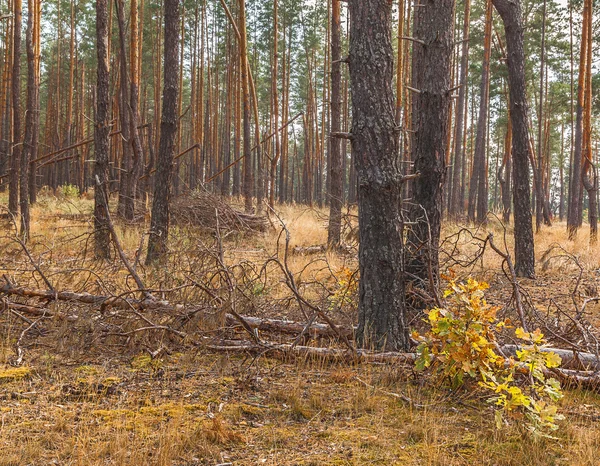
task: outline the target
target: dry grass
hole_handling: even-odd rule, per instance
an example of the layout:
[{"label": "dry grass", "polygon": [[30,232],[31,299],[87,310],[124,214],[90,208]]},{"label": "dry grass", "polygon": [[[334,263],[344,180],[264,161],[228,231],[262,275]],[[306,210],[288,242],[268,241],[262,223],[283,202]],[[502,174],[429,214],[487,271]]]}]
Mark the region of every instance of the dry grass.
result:
[{"label": "dry grass", "polygon": [[[75,304],[50,304],[49,308],[80,316],[76,323],[59,318],[43,323],[41,334],[32,334],[26,342],[25,366],[13,369],[15,343],[26,324],[5,312],[0,321],[0,465],[211,465],[230,462],[236,465],[560,465],[596,465],[599,442],[600,399],[596,393],[568,391],[560,410],[568,417],[554,440],[531,441],[516,425],[497,432],[489,406],[478,401],[446,392],[442,389],[429,388],[407,368],[331,365],[316,361],[280,361],[214,354],[159,333],[124,341],[104,338],[95,321],[98,314]],[[119,262],[97,263],[89,256],[92,200],[45,195],[33,209],[31,254],[56,288],[116,294],[135,287]],[[261,265],[278,251],[279,229],[253,235],[231,235],[225,239],[225,259],[230,267],[254,265],[257,278],[249,284],[250,295],[239,311],[280,317],[302,318],[274,264],[261,272]],[[556,225],[535,236],[540,280],[524,284],[532,293],[535,305],[543,309],[551,294],[568,295],[579,270],[563,257],[550,260],[544,253],[555,243],[578,257],[585,270],[584,282],[592,294],[600,261],[598,246],[590,247],[584,229],[576,242],[568,242],[564,225]],[[137,263],[138,270],[149,287],[166,289],[184,284],[200,265],[200,251],[214,249],[214,237],[180,226],[174,227],[170,267],[150,270]],[[356,268],[356,256],[349,254],[324,253],[312,255],[290,255],[288,264],[305,296],[326,308],[328,291],[335,289],[335,274],[343,267]],[[278,209],[290,232],[292,249],[326,243],[326,210],[283,205]],[[0,249],[0,271],[21,285],[37,288],[46,287],[12,237],[9,220],[4,220],[4,236]],[[459,273],[488,278],[493,284],[492,300],[504,300],[508,291],[497,254],[487,251],[483,261]],[[117,224],[124,248],[132,263],[148,224],[126,225]],[[429,407],[417,411],[384,392],[400,392]],[[166,297],[194,304],[197,295],[184,289]],[[345,323],[355,318],[354,309],[332,310],[334,318]],[[153,359],[144,351],[164,345],[171,347],[170,353]],[[459,250],[466,258],[477,250],[475,242],[464,239]],[[495,233],[497,244],[502,245],[502,228],[492,221],[487,228]],[[459,231],[459,225],[445,225],[444,237]],[[511,249],[512,231],[508,231],[507,244]]]}]

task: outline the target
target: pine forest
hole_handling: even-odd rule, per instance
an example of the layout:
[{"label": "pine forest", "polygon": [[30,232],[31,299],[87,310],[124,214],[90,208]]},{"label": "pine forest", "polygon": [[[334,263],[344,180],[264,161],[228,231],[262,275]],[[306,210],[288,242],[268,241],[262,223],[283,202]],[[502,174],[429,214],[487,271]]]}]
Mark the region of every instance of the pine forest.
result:
[{"label": "pine forest", "polygon": [[0,465],[232,466],[253,465],[597,465],[600,443],[600,247],[598,243],[600,136],[599,5],[585,0],[0,0],[0,452]]}]

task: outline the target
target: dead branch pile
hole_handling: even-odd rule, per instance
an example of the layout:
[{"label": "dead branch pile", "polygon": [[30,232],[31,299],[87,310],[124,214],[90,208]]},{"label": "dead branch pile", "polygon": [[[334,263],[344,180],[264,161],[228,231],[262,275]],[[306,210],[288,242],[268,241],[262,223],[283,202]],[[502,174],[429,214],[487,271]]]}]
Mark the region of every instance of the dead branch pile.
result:
[{"label": "dead branch pile", "polygon": [[174,200],[171,207],[171,218],[175,224],[197,226],[212,231],[220,230],[224,233],[232,231],[265,231],[268,226],[268,221],[265,217],[243,213],[234,209],[226,202],[219,197],[203,190],[198,190],[193,192],[189,195],[180,197]]}]

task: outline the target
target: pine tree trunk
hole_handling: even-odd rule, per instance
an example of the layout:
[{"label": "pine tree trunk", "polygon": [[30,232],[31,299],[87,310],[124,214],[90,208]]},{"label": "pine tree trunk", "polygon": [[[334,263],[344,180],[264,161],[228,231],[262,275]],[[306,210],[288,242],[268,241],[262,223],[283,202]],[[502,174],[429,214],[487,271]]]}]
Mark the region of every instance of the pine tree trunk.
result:
[{"label": "pine tree trunk", "polygon": [[480,89],[480,103],[472,173],[470,183],[468,207],[468,218],[469,222],[475,222],[475,214],[477,214],[477,222],[481,224],[486,222],[488,202],[485,187],[487,182],[486,157],[486,148],[488,119],[489,97],[490,69],[491,44],[492,24],[492,7],[491,0],[487,0],[484,41],[484,55],[482,67],[482,73]]},{"label": "pine tree trunk", "polygon": [[108,39],[109,33],[107,4],[109,0],[96,0],[96,33],[97,67],[96,109],[94,137],[95,157],[94,181],[95,191],[94,224],[95,254],[97,258],[110,258],[110,233],[108,225],[109,220],[108,191],[109,135],[110,130],[109,113],[109,58]]},{"label": "pine tree trunk", "polygon": [[400,209],[402,176],[398,161],[398,138],[396,133],[395,108],[393,93],[394,64],[390,25],[392,4],[387,0],[349,0],[351,18],[350,47],[350,72],[353,100],[352,143],[358,177],[359,220],[360,234],[359,259],[361,276],[360,287],[358,341],[361,346],[400,350],[407,350],[410,345],[405,320],[404,294],[403,243]]},{"label": "pine tree trunk", "polygon": [[146,263],[151,264],[166,260],[169,228],[169,207],[173,169],[174,147],[178,124],[177,106],[178,102],[179,84],[179,0],[164,0],[164,80],[160,138],[155,185],[152,208],[152,213],[150,233]]},{"label": "pine tree trunk", "polygon": [[26,122],[23,151],[21,160],[20,187],[20,234],[23,241],[27,241],[30,235],[29,186],[29,170],[30,160],[35,159],[37,155],[39,127],[39,80],[37,72],[36,50],[38,46],[36,33],[37,9],[37,0],[28,0],[28,13],[26,37],[27,63],[28,70],[27,77]]},{"label": "pine tree trunk", "polygon": [[521,4],[520,0],[491,0],[503,20],[506,36],[507,58],[510,98],[510,112],[513,134],[512,148],[513,164],[513,186],[515,253],[515,271],[519,277],[535,278],[535,262],[529,176],[529,150],[528,110],[526,94],[524,41]]},{"label": "pine tree trunk", "polygon": [[331,56],[332,65],[331,80],[331,115],[330,138],[330,181],[329,192],[330,212],[328,232],[328,246],[337,247],[341,242],[342,190],[342,177],[341,140],[331,134],[340,133],[341,127],[341,44],[341,9],[340,0],[332,0]]},{"label": "pine tree trunk", "polygon": [[413,204],[410,210],[410,219],[414,224],[408,234],[408,270],[416,280],[422,281],[418,286],[433,292],[437,284],[439,269],[438,251],[442,214],[443,185],[445,181],[446,165],[445,167],[448,126],[448,114],[450,110],[451,60],[454,47],[454,12],[455,2],[451,0],[428,0],[421,3],[420,7],[415,9],[413,37],[425,43],[413,44],[413,54],[412,87],[419,91],[413,93],[413,128],[414,132],[412,148],[415,172],[421,175],[413,181]]},{"label": "pine tree trunk", "polygon": [[12,136],[11,140],[12,148],[12,152],[10,162],[9,187],[9,199],[8,210],[15,218],[18,214],[19,202],[19,168],[21,160],[22,145],[21,136],[21,105],[20,101],[21,95],[20,65],[21,47],[22,9],[22,0],[13,0],[13,41],[12,86],[11,90],[12,96]]},{"label": "pine tree trunk", "polygon": [[582,177],[583,173],[582,169],[583,149],[583,127],[585,88],[585,73],[587,65],[587,52],[589,29],[587,18],[588,16],[588,2],[584,2],[582,33],[577,96],[573,162],[571,173],[571,187],[569,195],[569,212],[567,222],[567,226],[569,239],[575,239],[582,215],[583,206],[582,203]]}]

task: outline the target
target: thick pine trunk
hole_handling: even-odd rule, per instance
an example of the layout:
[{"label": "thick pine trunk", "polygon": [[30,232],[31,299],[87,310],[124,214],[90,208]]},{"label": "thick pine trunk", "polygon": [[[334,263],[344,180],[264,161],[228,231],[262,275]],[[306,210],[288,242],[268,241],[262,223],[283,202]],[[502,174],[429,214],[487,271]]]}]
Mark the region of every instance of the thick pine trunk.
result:
[{"label": "thick pine trunk", "polygon": [[179,0],[164,0],[164,78],[163,97],[160,138],[156,176],[152,208],[152,213],[150,233],[146,263],[152,264],[166,259],[169,228],[169,206],[173,173],[174,146],[178,123],[177,109],[179,89]]},{"label": "thick pine trunk", "polygon": [[412,113],[414,134],[412,151],[415,171],[421,175],[413,182],[413,201],[410,211],[410,218],[414,224],[409,233],[409,248],[408,269],[414,278],[421,282],[418,286],[431,290],[437,286],[439,264],[438,251],[442,214],[443,185],[445,180],[448,125],[448,115],[450,111],[451,61],[454,45],[453,31],[455,2],[451,0],[425,0],[415,11],[413,37],[424,42],[413,44],[413,52],[412,87],[419,91],[413,93],[413,109]]},{"label": "thick pine trunk", "polygon": [[512,124],[513,138],[512,142],[513,174],[514,233],[515,239],[515,270],[518,276],[522,277],[535,278],[535,263],[529,176],[529,152],[528,107],[526,95],[524,39],[523,32],[522,12],[520,0],[492,0],[495,7],[502,18],[506,34],[508,75],[509,79],[510,103],[510,113]]},{"label": "thick pine trunk", "polygon": [[353,96],[352,103],[353,107],[352,142],[358,179],[360,242],[359,252],[360,272],[360,288],[358,340],[361,346],[370,346],[378,348],[405,350],[410,346],[404,313],[404,296],[403,243],[400,211],[402,178],[398,155],[398,142],[395,119],[395,105],[392,87],[394,72],[394,64],[390,25],[391,19],[391,3],[387,0],[349,0],[351,19],[350,48],[350,73]]}]

